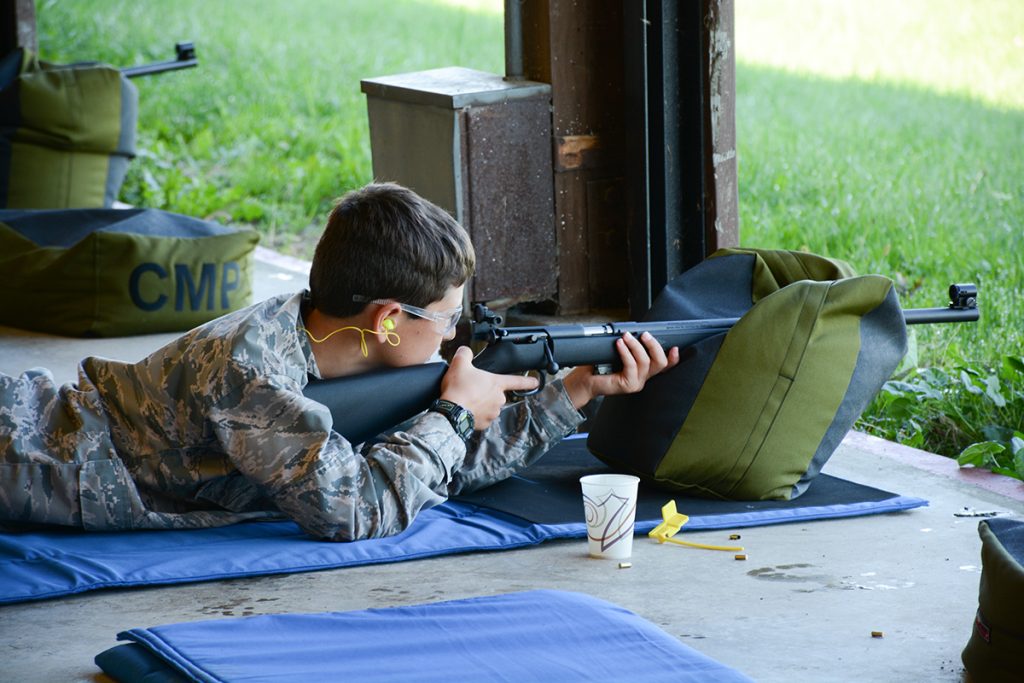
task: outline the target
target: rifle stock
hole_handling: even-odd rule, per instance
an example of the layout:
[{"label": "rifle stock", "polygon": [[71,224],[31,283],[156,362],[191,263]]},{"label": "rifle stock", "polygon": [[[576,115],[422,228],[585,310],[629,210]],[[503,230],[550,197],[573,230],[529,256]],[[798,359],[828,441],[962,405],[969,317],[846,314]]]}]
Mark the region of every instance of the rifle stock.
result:
[{"label": "rifle stock", "polygon": [[382,369],[356,375],[309,382],[303,392],[305,396],[328,407],[333,417],[333,429],[353,443],[360,443],[380,434],[427,409],[441,391],[441,381],[449,365],[443,361],[414,366]]},{"label": "rifle stock", "polygon": [[[584,325],[563,325],[502,328],[499,317],[492,315],[485,323],[478,317],[474,337],[487,339],[489,345],[474,358],[474,366],[492,373],[507,375],[539,370],[543,387],[545,373],[553,374],[563,367],[593,365],[617,369],[621,367],[614,342],[627,331],[636,336],[647,330],[666,349],[676,346],[683,348],[728,331],[740,318],[672,321],[631,322]],[[334,419],[333,429],[352,443],[360,443],[379,435],[427,409],[440,394],[441,382],[449,364],[437,362],[422,365],[376,370],[361,374],[309,382],[304,390],[305,396],[328,407]],[[953,304],[946,308],[907,309],[903,311],[906,324],[972,322],[979,318],[975,289],[970,285],[955,285],[950,288]],[[955,287],[971,287],[972,298],[959,302],[952,294]]]}]

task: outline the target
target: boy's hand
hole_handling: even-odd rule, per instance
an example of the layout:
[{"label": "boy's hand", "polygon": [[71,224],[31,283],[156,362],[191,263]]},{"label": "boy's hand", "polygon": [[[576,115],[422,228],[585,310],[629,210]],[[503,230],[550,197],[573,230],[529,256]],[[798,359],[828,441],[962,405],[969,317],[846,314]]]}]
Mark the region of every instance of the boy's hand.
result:
[{"label": "boy's hand", "polygon": [[570,399],[577,409],[581,408],[597,396],[640,392],[649,378],[679,363],[679,347],[672,347],[667,354],[654,337],[646,331],[639,340],[627,333],[615,342],[624,367],[619,372],[608,375],[596,375],[592,366],[582,366],[575,369],[565,377],[563,384]]},{"label": "boy's hand", "polygon": [[451,401],[472,412],[476,430],[483,430],[497,417],[506,402],[505,391],[528,391],[538,387],[538,380],[533,377],[495,374],[477,368],[472,365],[473,353],[468,347],[462,346],[455,352],[449,368],[442,379],[441,398]]}]

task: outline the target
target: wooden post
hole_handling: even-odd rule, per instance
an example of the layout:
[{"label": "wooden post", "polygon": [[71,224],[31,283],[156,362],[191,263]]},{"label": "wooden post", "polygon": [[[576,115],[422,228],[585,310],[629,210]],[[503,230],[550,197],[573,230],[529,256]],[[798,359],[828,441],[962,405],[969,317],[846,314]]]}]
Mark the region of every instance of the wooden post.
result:
[{"label": "wooden post", "polygon": [[0,24],[3,28],[0,32],[0,57],[20,47],[34,52],[38,50],[36,30],[36,18],[34,0],[0,0]]},{"label": "wooden post", "polygon": [[634,318],[642,314],[666,281],[719,247],[738,243],[734,113],[733,0],[587,0],[524,0],[521,6],[524,75],[528,79],[552,84],[552,142],[555,227],[558,246],[558,312],[564,314],[630,307]]},{"label": "wooden post", "polygon": [[555,231],[558,247],[558,308],[560,313],[582,312],[600,308],[624,308],[626,304],[626,232],[624,228],[625,188],[622,165],[624,146],[622,3],[617,1],[528,0],[523,3],[524,69],[527,78],[552,84],[552,148],[555,209]]}]

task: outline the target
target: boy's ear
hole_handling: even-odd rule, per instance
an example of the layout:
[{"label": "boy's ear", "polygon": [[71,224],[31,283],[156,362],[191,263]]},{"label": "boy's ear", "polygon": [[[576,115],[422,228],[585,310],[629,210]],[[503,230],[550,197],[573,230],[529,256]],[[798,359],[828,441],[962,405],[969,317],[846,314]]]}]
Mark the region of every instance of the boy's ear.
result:
[{"label": "boy's ear", "polygon": [[[372,329],[376,332],[389,332],[397,328],[398,322],[398,316],[401,312],[400,305],[396,302],[391,302],[381,305],[373,315],[372,320]],[[379,333],[376,337],[381,344],[387,340],[387,336]]]}]

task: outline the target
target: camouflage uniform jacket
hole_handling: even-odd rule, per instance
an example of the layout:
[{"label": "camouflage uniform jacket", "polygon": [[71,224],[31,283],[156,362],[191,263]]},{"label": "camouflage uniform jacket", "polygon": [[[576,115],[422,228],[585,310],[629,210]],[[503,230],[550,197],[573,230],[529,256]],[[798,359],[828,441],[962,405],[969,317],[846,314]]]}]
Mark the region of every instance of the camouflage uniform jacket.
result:
[{"label": "camouflage uniform jacket", "polygon": [[244,520],[288,516],[314,537],[340,541],[390,535],[407,527],[420,510],[436,505],[452,495],[501,480],[540,457],[555,442],[573,430],[582,420],[557,381],[532,398],[507,407],[485,432],[477,432],[467,448],[443,415],[430,412],[416,416],[376,442],[354,446],[333,430],[330,411],[301,393],[309,377],[320,378],[308,339],[301,333],[303,293],[284,295],[219,318],[188,333],[135,364],[90,357],[81,362],[77,383],[57,386],[48,370],[31,370],[16,378],[0,374],[0,520],[32,521],[101,530],[143,528],[187,528],[217,526]]}]

